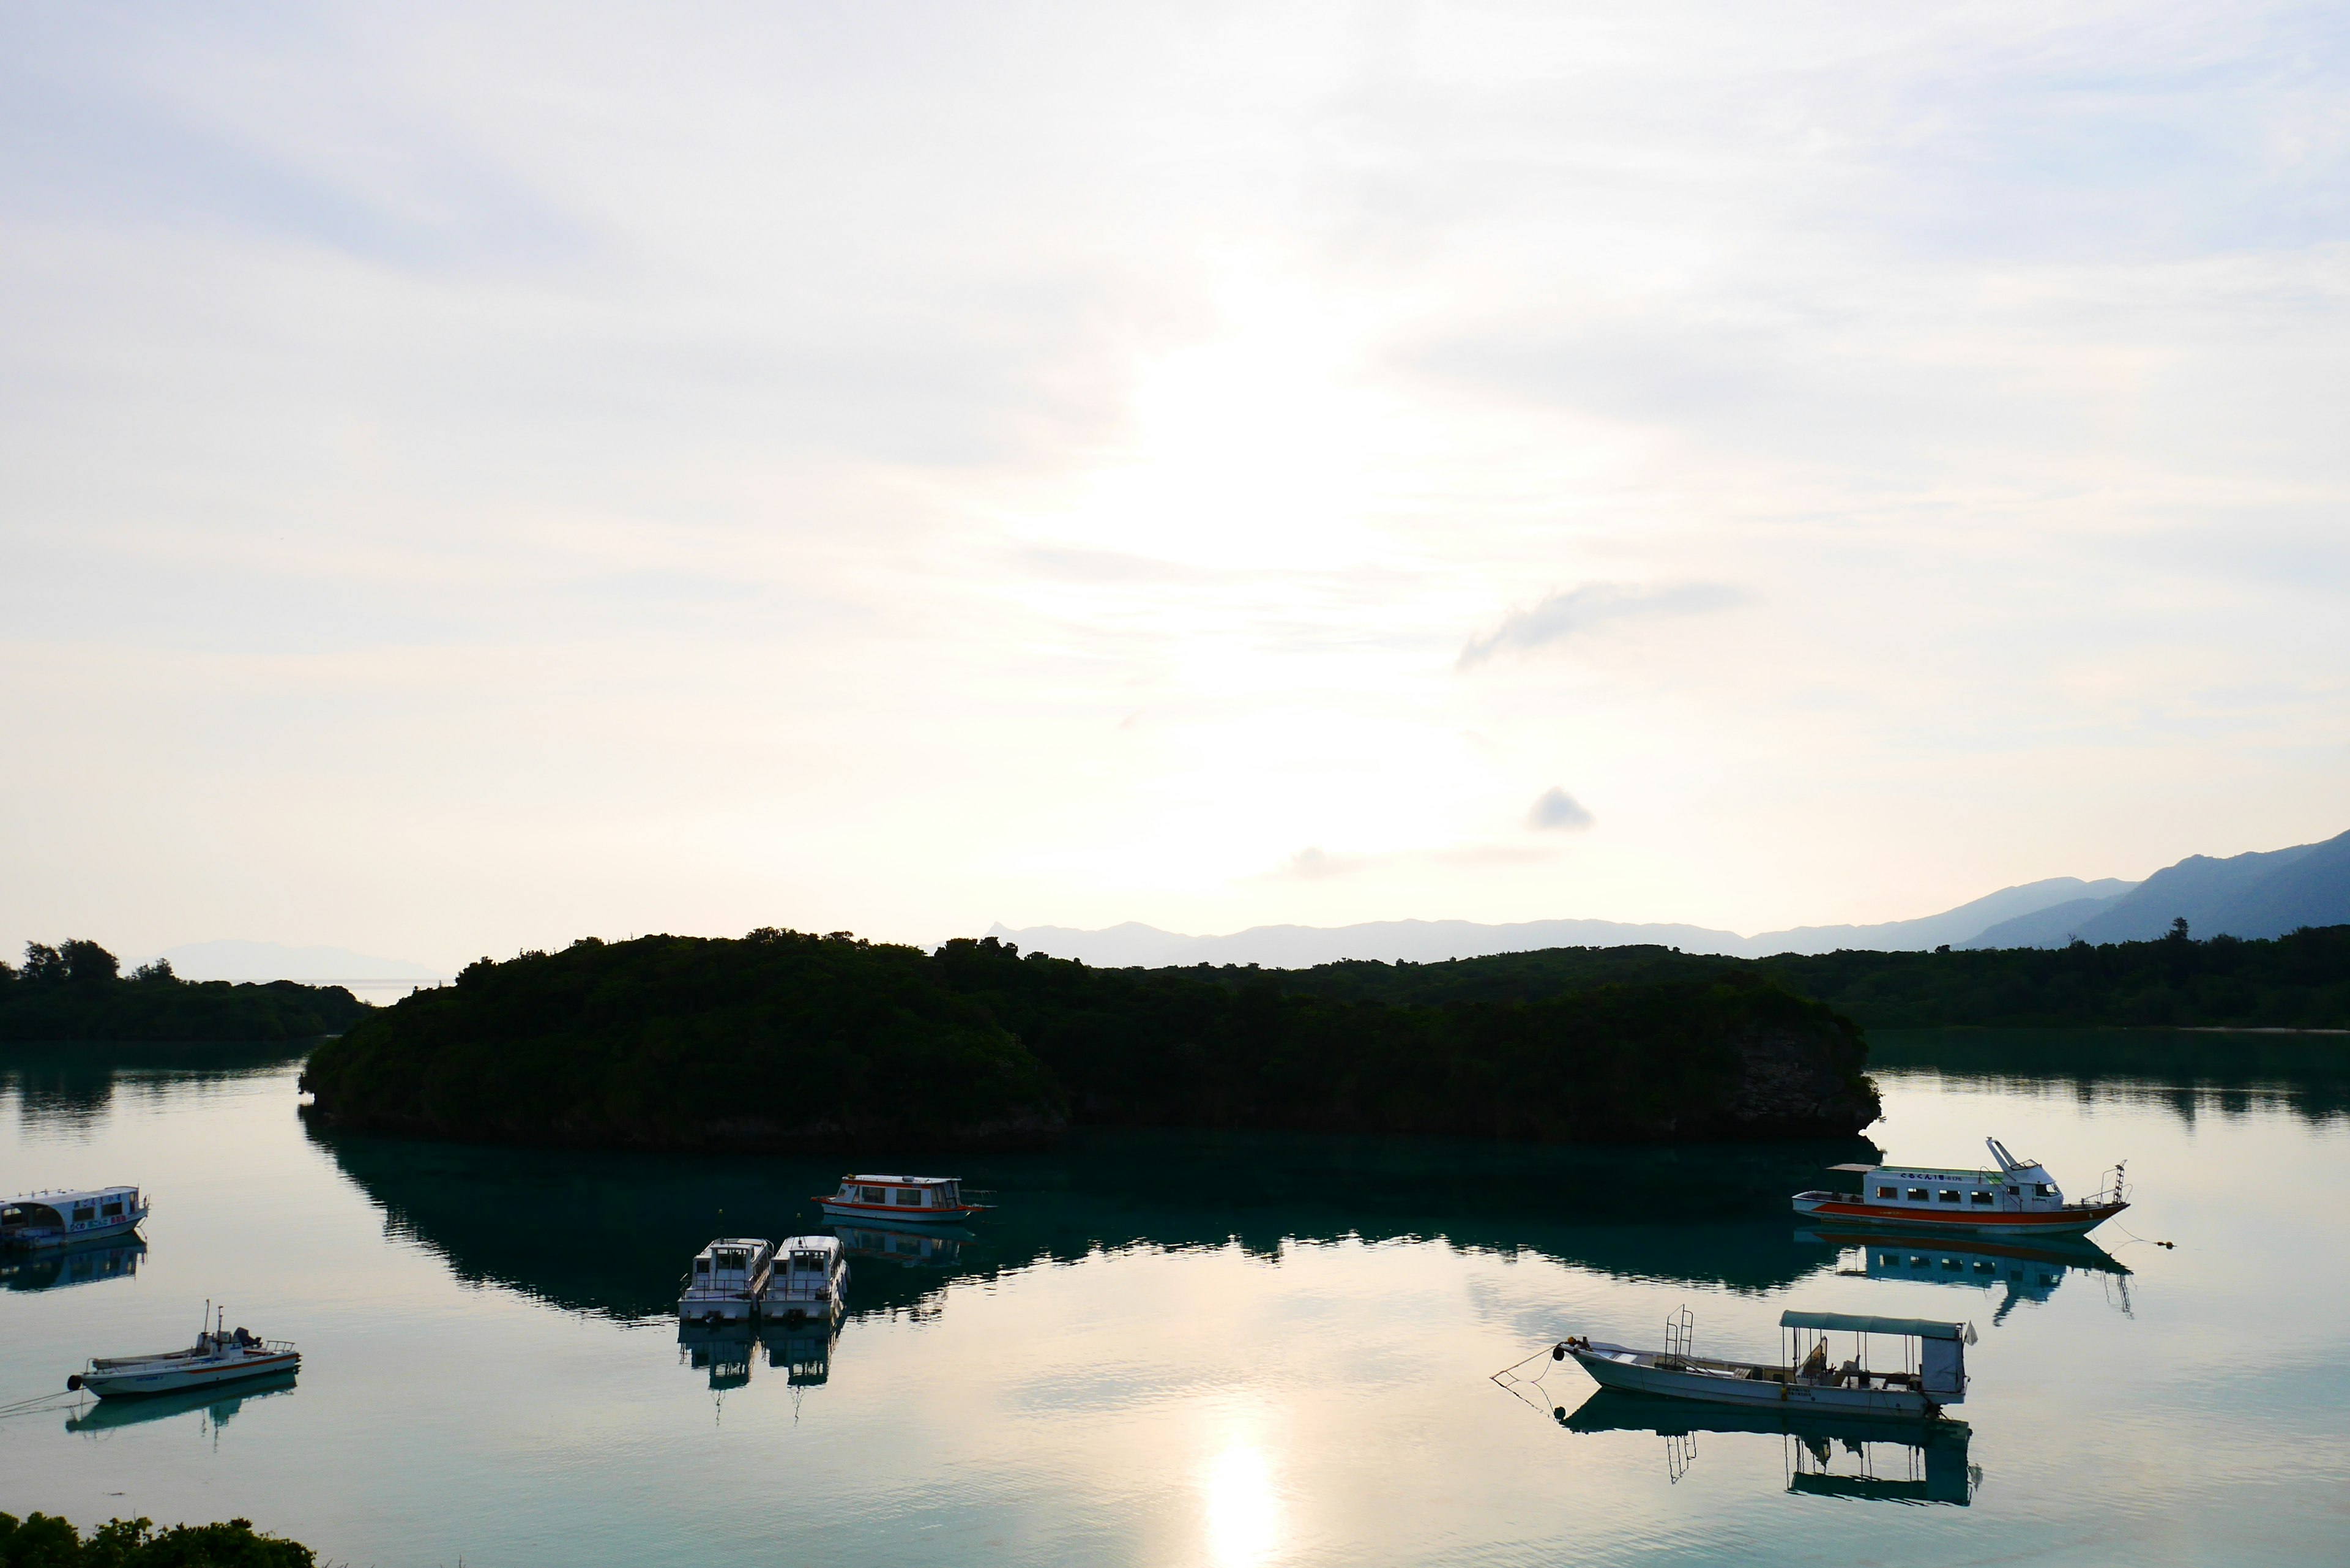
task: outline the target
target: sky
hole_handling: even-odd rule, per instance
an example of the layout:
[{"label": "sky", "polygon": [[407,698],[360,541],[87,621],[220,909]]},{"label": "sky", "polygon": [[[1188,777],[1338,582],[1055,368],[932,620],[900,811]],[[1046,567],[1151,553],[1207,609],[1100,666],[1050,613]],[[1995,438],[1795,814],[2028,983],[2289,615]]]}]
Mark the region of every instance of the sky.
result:
[{"label": "sky", "polygon": [[1205,930],[1408,918],[1673,920],[1742,930],[1918,916],[2039,877],[2140,877],[2185,855],[2274,848],[2350,828],[2350,14],[2329,5],[1688,5],[9,6],[0,24],[0,938],[93,937],[127,954],[214,938],[337,945],[442,964],[597,936],[786,926],[929,944],[1001,922]]}]

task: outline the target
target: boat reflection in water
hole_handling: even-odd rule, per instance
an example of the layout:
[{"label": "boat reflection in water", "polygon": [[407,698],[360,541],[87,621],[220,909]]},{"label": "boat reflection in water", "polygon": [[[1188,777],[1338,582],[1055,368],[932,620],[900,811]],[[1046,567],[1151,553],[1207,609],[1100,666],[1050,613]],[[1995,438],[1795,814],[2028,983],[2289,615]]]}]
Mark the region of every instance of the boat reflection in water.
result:
[{"label": "boat reflection in water", "polygon": [[1839,1250],[1835,1272],[1845,1276],[1937,1282],[2004,1291],[1991,1320],[2001,1324],[2020,1301],[2044,1304],[2070,1271],[2103,1275],[2113,1287],[2109,1296],[2126,1315],[2131,1311],[2127,1282],[2133,1271],[2087,1239],[2015,1241],[1970,1236],[1920,1236],[1895,1231],[1838,1227],[1834,1231],[1802,1229],[1794,1233],[1799,1243]]},{"label": "boat reflection in water", "polygon": [[1560,1426],[1576,1433],[1649,1430],[1665,1439],[1669,1476],[1676,1484],[1696,1462],[1700,1434],[1756,1434],[1780,1437],[1789,1494],[1968,1506],[1981,1481],[1981,1469],[1968,1461],[1970,1428],[1954,1418],[1918,1422],[1702,1404],[1602,1388],[1571,1413],[1560,1407],[1551,1412]]},{"label": "boat reflection in water", "polygon": [[839,1331],[837,1318],[823,1320],[707,1324],[698,1322],[681,1322],[679,1328],[680,1363],[707,1374],[710,1389],[721,1394],[746,1386],[762,1358],[769,1370],[784,1372],[787,1386],[796,1390],[824,1385],[829,1378],[831,1351]]},{"label": "boat reflection in water", "polygon": [[857,1224],[836,1224],[832,1228],[849,1258],[891,1262],[906,1268],[954,1268],[961,1263],[965,1243],[977,1240],[973,1232],[962,1227],[899,1228],[868,1221]]},{"label": "boat reflection in water", "polygon": [[166,1419],[192,1412],[203,1412],[207,1429],[216,1429],[238,1413],[246,1403],[295,1390],[299,1374],[287,1371],[240,1381],[226,1387],[210,1386],[137,1397],[103,1399],[68,1417],[64,1426],[68,1432],[99,1433],[125,1427]]},{"label": "boat reflection in water", "polygon": [[133,1276],[145,1254],[148,1243],[135,1235],[32,1254],[0,1254],[0,1286],[14,1291],[41,1291]]}]

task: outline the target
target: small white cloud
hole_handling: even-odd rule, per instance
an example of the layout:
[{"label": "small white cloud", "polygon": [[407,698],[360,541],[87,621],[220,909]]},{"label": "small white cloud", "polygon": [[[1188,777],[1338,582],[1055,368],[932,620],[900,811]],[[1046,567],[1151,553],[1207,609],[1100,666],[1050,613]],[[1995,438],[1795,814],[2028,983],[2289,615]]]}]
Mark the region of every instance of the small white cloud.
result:
[{"label": "small white cloud", "polygon": [[1284,879],[1319,880],[1346,877],[1364,868],[1371,862],[1364,857],[1330,854],[1318,845],[1297,850],[1274,875]]},{"label": "small white cloud", "polygon": [[1540,830],[1579,831],[1591,827],[1596,820],[1591,813],[1561,788],[1555,786],[1542,794],[1534,804],[1527,819],[1528,827]]},{"label": "small white cloud", "polygon": [[1525,652],[1566,640],[1607,621],[1630,618],[1693,614],[1727,607],[1741,602],[1737,591],[1718,584],[1692,583],[1649,587],[1596,582],[1549,595],[1529,608],[1510,613],[1490,634],[1468,640],[1457,659],[1456,669],[1466,672],[1502,652]]}]

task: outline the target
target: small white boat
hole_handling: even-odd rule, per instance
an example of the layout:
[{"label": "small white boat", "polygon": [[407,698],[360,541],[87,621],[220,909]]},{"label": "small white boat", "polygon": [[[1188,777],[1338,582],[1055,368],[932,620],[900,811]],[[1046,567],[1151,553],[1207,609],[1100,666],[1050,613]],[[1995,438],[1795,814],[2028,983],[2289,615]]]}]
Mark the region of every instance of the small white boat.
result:
[{"label": "small white boat", "polygon": [[191,1349],[139,1355],[91,1359],[84,1372],[68,1377],[68,1390],[86,1389],[102,1398],[130,1395],[162,1394],[298,1371],[301,1358],[291,1342],[263,1340],[241,1326],[231,1332],[224,1327],[224,1311],[220,1320],[200,1333]]},{"label": "small white boat", "polygon": [[785,1239],[777,1249],[773,1276],[763,1308],[763,1315],[771,1320],[827,1321],[843,1312],[849,1270],[841,1242],[832,1236],[808,1235]]},{"label": "small white boat", "polygon": [[735,1238],[715,1240],[698,1253],[681,1284],[679,1306],[680,1321],[710,1324],[753,1321],[759,1315],[761,1303],[769,1287],[775,1249],[764,1239]]},{"label": "small white boat", "polygon": [[894,1223],[943,1224],[959,1222],[986,1210],[987,1205],[966,1202],[958,1178],[902,1175],[845,1175],[836,1194],[813,1198],[827,1219]]},{"label": "small white boat", "polygon": [[[1667,1348],[1658,1352],[1570,1336],[1553,1349],[1554,1360],[1571,1356],[1602,1386],[1703,1402],[1851,1415],[1928,1418],[1965,1398],[1964,1346],[1977,1342],[1970,1324],[1818,1312],[1785,1311],[1780,1324],[1789,1334],[1789,1355],[1783,1366],[1694,1356],[1690,1350],[1690,1317],[1686,1310],[1667,1324]],[[1870,1338],[1890,1336],[1901,1344],[1898,1367],[1869,1365]],[[1829,1334],[1852,1334],[1854,1353],[1839,1364],[1830,1351]]]},{"label": "small white boat", "polygon": [[1825,1223],[1914,1226],[1990,1234],[2049,1237],[2081,1235],[2128,1207],[2123,1169],[2117,1164],[2102,1190],[2085,1200],[2069,1202],[2043,1165],[2015,1158],[1997,1138],[1985,1139],[1996,1168],[1975,1170],[1846,1164],[1829,1168],[1856,1178],[1859,1191],[1807,1190],[1793,1197],[1794,1211]]},{"label": "small white boat", "polygon": [[60,1247],[128,1233],[146,1218],[150,1208],[135,1186],[123,1186],[92,1189],[45,1190],[0,1200],[0,1250],[25,1251]]}]

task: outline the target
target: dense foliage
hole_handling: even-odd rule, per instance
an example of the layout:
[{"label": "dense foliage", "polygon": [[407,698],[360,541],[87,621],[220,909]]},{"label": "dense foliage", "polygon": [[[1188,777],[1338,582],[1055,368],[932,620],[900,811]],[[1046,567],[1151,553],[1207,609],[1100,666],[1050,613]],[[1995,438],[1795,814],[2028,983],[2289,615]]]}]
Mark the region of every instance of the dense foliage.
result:
[{"label": "dense foliage", "polygon": [[1854,1131],[1876,1114],[1860,1077],[1866,1050],[1850,1022],[1767,982],[1735,975],[1605,986],[1566,994],[1441,1005],[1341,999],[1290,987],[1279,971],[1098,970],[987,941],[950,941],[933,961],[954,991],[980,1001],[1054,1070],[1084,1120],[1127,1125],[1248,1127],[1425,1132],[1553,1139],[1689,1136],[1780,1128],[1817,1132],[1838,1115],[1805,1103],[1778,1110],[1752,1104],[1751,1054],[1764,1040],[1795,1044],[1818,1078],[1813,1098],[1868,1111],[1835,1131]]},{"label": "dense foliage", "polygon": [[312,1568],[314,1551],[295,1542],[255,1533],[249,1521],[240,1519],[198,1526],[178,1525],[157,1532],[149,1519],[112,1520],[84,1539],[67,1520],[35,1512],[23,1520],[0,1511],[0,1568]]},{"label": "dense foliage", "polygon": [[1430,964],[1340,962],[1284,976],[1285,987],[1336,998],[1436,1004],[1530,1000],[1600,984],[1756,976],[1819,1000],[1868,1027],[1997,1026],[2181,1026],[2350,1027],[2350,927],[2328,927],[2264,940],[2191,940],[2183,930],[2161,940],[2063,948],[1918,952],[1846,951],[1749,960],[1684,954],[1664,948],[1559,949]]},{"label": "dense foliage", "polygon": [[468,965],[452,986],[411,995],[315,1053],[303,1079],[325,1121],[458,1136],[669,1146],[713,1142],[825,1144],[884,1137],[1016,1136],[1058,1128],[1062,1099],[1049,1072],[981,1007],[937,987],[920,950],[764,929],[735,941],[657,936],[611,945],[588,939],[561,952]]},{"label": "dense foliage", "polygon": [[22,970],[0,962],[0,1041],[247,1042],[307,1039],[339,1032],[368,1010],[347,989],[278,981],[263,984],[183,981],[164,961],[142,966],[125,978],[114,955],[94,941],[73,940],[56,945],[28,943]]},{"label": "dense foliage", "polygon": [[1449,1006],[1345,1000],[1284,987],[1283,977],[1236,971],[1104,971],[986,941],[951,941],[937,953],[768,929],[736,941],[655,937],[470,966],[452,989],[414,994],[314,1054],[304,1080],[325,1123],[470,1137],[673,1146],[729,1142],[781,1147],[898,1141],[1014,1142],[1057,1131],[1068,1117],[1098,1124],[1440,1132],[1553,1139],[1856,1131],[1877,1114],[1858,1031],[1827,1009],[1752,976],[1731,975]]},{"label": "dense foliage", "polygon": [[2223,936],[2190,940],[2182,927],[2169,938],[2116,944],[1920,953],[1844,952],[1760,960],[1760,968],[1795,989],[1827,1001],[1873,1027],[1978,1026],[2134,1026],[2350,1027],[2350,926],[2305,929],[2276,939],[2250,940]]}]

